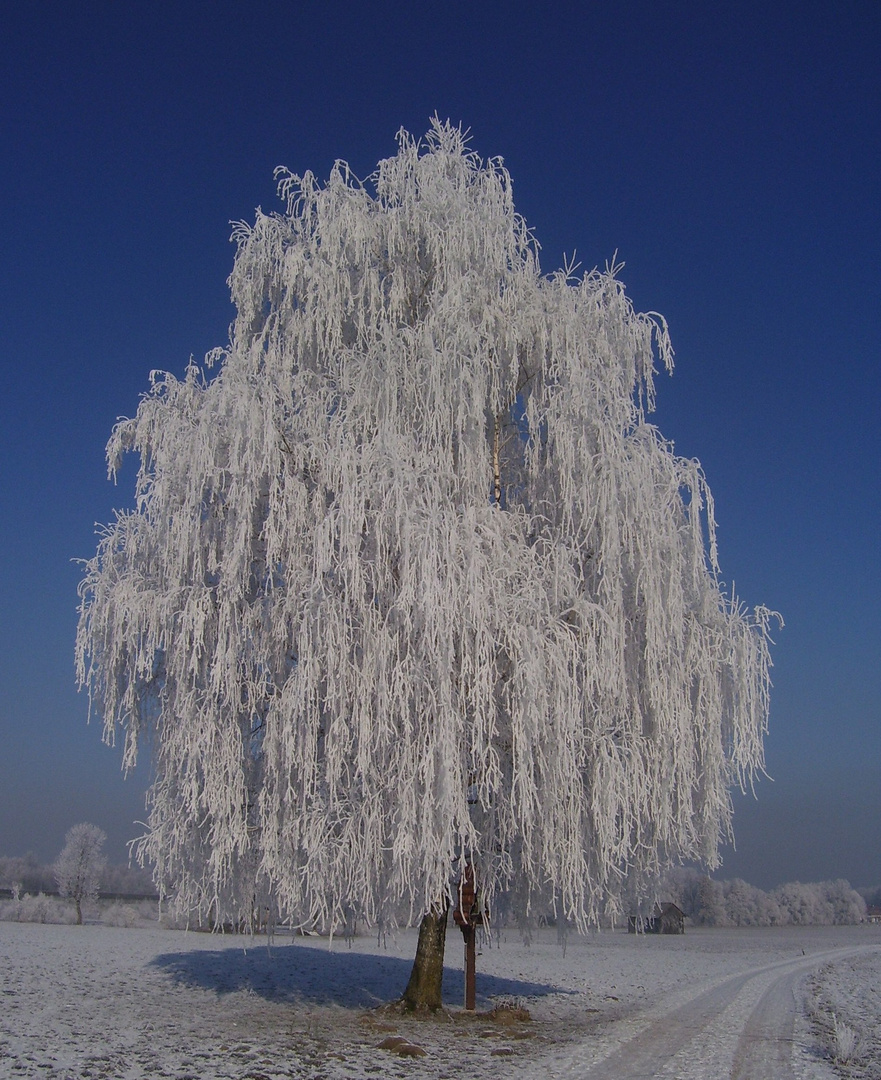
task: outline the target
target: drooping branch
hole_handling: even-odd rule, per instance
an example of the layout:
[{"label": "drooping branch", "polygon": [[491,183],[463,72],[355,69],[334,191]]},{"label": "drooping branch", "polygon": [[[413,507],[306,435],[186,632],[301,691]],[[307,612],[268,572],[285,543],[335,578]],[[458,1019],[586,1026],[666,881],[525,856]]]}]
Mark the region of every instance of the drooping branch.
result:
[{"label": "drooping branch", "polygon": [[230,284],[238,313],[227,349],[212,355],[212,377],[192,366],[182,380],[157,374],[134,418],[116,428],[107,450],[112,467],[129,450],[141,457],[134,507],[108,526],[82,580],[78,674],[103,716],[108,740],[124,733],[127,766],[147,739],[156,755],[149,827],[141,848],[183,906],[227,917],[263,894],[295,921],[418,918],[454,889],[454,869],[467,851],[490,903],[503,891],[522,913],[552,902],[582,926],[616,903],[626,878],[647,880],[668,860],[712,857],[731,820],[730,787],[760,770],[768,706],[769,612],[748,613],[718,585],[710,494],[698,463],[681,460],[645,418],[654,398],[654,365],[670,365],[672,352],[664,320],[635,312],[614,271],[542,277],[530,232],[514,210],[510,179],[500,161],[480,161],[456,128],[436,123],[423,143],[401,134],[398,151],[362,184],[341,163],[322,188],[310,174],[280,178],[287,209],[235,230],[238,249]]}]

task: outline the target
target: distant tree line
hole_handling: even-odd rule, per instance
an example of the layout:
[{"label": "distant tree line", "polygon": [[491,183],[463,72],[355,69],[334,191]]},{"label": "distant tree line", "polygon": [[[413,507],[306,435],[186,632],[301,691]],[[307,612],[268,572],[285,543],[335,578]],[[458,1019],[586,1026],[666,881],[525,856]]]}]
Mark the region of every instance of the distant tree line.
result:
[{"label": "distant tree line", "polygon": [[[767,892],[740,879],[716,880],[694,868],[676,868],[666,875],[660,892],[661,898],[675,902],[694,925],[714,927],[854,924],[865,920],[867,906],[881,907],[881,885],[857,891],[844,879],[812,883],[791,882]],[[58,890],[55,864],[42,864],[32,852],[18,857],[0,856],[0,890],[17,890],[22,894],[51,894]],[[154,894],[155,888],[149,871],[132,866],[107,864],[102,870],[100,894],[104,896],[145,896]]]},{"label": "distant tree line", "polygon": [[103,851],[107,836],[97,825],[84,822],[73,826],[67,832],[63,849],[51,865],[42,865],[33,854],[17,857],[0,857],[0,919],[21,922],[79,924],[99,918],[106,925],[131,927],[141,925],[155,916],[155,891],[149,873],[124,866],[108,866]]},{"label": "distant tree line", "polygon": [[[58,891],[55,863],[42,864],[33,852],[22,856],[0,856],[0,890],[13,891],[17,886],[21,894],[51,894]],[[152,895],[156,892],[150,872],[136,867],[107,864],[102,868],[99,890],[102,896],[141,896]]]},{"label": "distant tree line", "polygon": [[696,926],[722,927],[800,925],[840,925],[860,923],[865,920],[867,903],[876,903],[873,896],[881,897],[881,887],[861,894],[842,879],[812,883],[789,882],[767,892],[740,879],[718,881],[695,869],[677,868],[667,873],[662,890],[663,898],[672,900]]}]

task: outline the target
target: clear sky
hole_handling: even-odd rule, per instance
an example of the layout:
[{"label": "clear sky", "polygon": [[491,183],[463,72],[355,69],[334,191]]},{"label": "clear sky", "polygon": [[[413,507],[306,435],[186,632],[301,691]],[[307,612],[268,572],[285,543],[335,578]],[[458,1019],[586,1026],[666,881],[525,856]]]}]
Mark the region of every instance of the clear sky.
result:
[{"label": "clear sky", "polygon": [[422,134],[433,112],[471,129],[474,150],[503,157],[514,179],[515,202],[542,244],[542,267],[549,273],[575,250],[585,270],[618,256],[634,304],[667,317],[677,355],[674,376],[659,376],[657,424],[681,454],[701,459],[716,500],[723,576],[749,606],[762,602],[785,616],[777,640],[766,780],[736,806],[737,851],[725,849],[722,873],[768,888],[785,880],[847,877],[855,887],[881,884],[881,589],[879,585],[879,322],[881,299],[881,3],[868,2],[676,3],[385,3],[297,2],[55,3],[45,0],[6,12],[0,84],[2,230],[0,293],[0,854],[56,855],[69,825],[87,819],[107,830],[111,858],[121,860],[143,814],[146,768],[122,779],[119,750],[105,748],[74,683],[73,656],[79,559],[94,553],[95,525],[132,500],[132,469],[113,487],[106,479],[103,450],[116,417],[133,414],[154,367],[181,375],[189,358],[226,343],[232,312],[225,283],[233,261],[229,222],[278,207],[272,170],[277,164],[326,177],[336,157],[365,177],[380,158],[393,155],[398,128]]}]

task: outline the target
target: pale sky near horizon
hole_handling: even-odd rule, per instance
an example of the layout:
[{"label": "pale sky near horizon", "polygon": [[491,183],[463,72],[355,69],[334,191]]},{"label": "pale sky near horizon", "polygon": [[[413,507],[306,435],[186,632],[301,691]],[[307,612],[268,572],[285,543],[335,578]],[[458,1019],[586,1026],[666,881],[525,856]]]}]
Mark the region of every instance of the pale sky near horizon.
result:
[{"label": "pale sky near horizon", "polygon": [[635,306],[667,317],[677,355],[674,376],[658,376],[657,424],[679,453],[701,459],[716,502],[723,576],[747,605],[767,604],[785,617],[775,645],[768,773],[751,796],[736,799],[737,851],[726,849],[720,877],[740,876],[766,889],[786,880],[847,877],[855,887],[881,884],[881,737],[878,441],[881,433],[878,323],[881,295],[881,5],[870,3],[569,3],[518,8],[499,3],[361,5],[325,2],[50,3],[18,6],[5,16],[0,98],[4,224],[0,264],[0,522],[0,854],[57,855],[69,825],[87,819],[106,829],[112,860],[120,862],[144,815],[145,768],[123,780],[118,749],[105,748],[73,681],[78,565],[96,549],[95,526],[132,501],[132,470],[114,487],[105,479],[104,446],[116,417],[133,414],[154,367],[181,375],[189,359],[225,343],[232,314],[225,282],[233,263],[230,222],[276,207],[274,166],[326,176],[337,157],[363,176],[393,151],[399,127],[421,135],[433,113],[471,129],[473,148],[483,156],[502,155],[513,177],[515,202],[542,245],[542,267],[550,273],[574,250],[586,270],[616,258]]}]

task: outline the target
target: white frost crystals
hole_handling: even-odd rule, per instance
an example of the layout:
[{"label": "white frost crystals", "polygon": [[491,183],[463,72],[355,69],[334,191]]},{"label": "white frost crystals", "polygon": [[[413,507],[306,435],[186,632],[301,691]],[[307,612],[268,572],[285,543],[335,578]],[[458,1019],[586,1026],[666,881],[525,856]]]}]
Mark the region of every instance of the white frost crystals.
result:
[{"label": "white frost crystals", "polygon": [[101,829],[91,823],[80,823],[70,828],[65,837],[65,845],[53,867],[55,879],[61,896],[71,898],[75,905],[77,924],[83,924],[83,905],[97,901],[100,882],[106,861],[102,851],[107,836]]},{"label": "white frost crystals", "polygon": [[459,130],[436,121],[421,143],[401,132],[398,151],[363,185],[339,162],[325,185],[284,173],[279,186],[288,208],[236,229],[238,251],[230,283],[237,314],[228,348],[208,356],[217,373],[157,374],[134,419],[119,423],[107,447],[112,471],[126,450],[141,455],[135,507],[108,526],[82,581],[77,674],[104,718],[107,740],[124,731],[127,767],[147,739],[155,756],[149,827],[140,848],[182,907],[229,916],[250,910],[255,896],[289,918],[339,925],[354,913],[373,923],[403,909],[415,918],[452,891],[463,861],[472,861],[491,907],[503,890],[522,911],[550,902],[583,927],[631,883],[682,857],[712,860],[730,822],[729,786],[746,783],[761,766],[769,683],[768,610],[748,614],[719,588],[711,502],[699,465],[678,457],[645,418],[653,402],[653,359],[670,366],[672,354],[664,320],[635,313],[613,271],[542,277],[530,233],[514,209],[510,179],[499,160],[480,161]]}]

